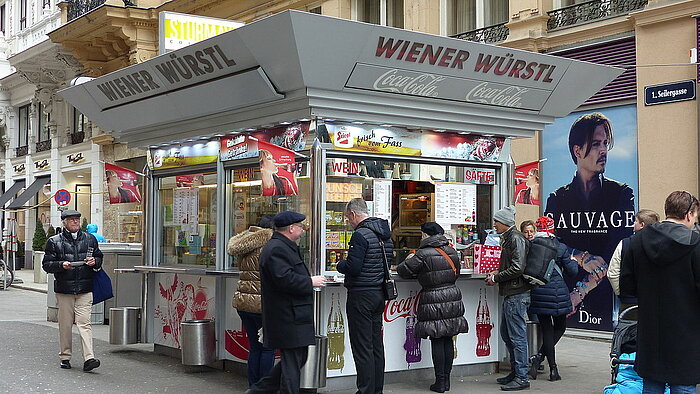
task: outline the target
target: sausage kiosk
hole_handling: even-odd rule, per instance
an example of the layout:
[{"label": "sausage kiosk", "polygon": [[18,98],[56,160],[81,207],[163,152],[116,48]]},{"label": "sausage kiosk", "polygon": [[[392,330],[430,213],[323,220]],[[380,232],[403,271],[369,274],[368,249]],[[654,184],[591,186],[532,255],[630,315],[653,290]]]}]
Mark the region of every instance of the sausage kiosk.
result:
[{"label": "sausage kiosk", "polygon": [[[511,138],[531,137],[546,124],[569,113],[622,72],[618,69],[540,54],[288,10],[240,28],[61,91],[62,96],[94,122],[131,146],[149,148],[149,170],[146,178],[144,263],[136,269],[144,274],[144,339],[155,344],[155,351],[176,353],[180,347],[179,322],[194,318],[215,318],[219,359],[242,364],[247,358],[247,339],[231,300],[239,279],[234,259],[226,254],[227,239],[257,222],[260,215],[290,209],[307,214],[311,228],[300,244],[313,274],[324,274],[332,281],[315,298],[317,331],[328,337],[327,388],[353,387],[355,374],[345,315],[346,291],[334,266],[345,256],[352,231],[342,220],[343,204],[355,196],[366,199],[374,216],[385,218],[393,225],[396,264],[419,245],[421,223],[430,219],[441,223],[464,258],[459,285],[464,297],[470,331],[455,338],[455,374],[491,372],[499,358],[499,301],[496,288],[487,288],[473,266],[469,245],[483,238],[483,231],[491,227],[491,213],[511,200],[509,152]],[[387,303],[384,318],[387,382],[431,376],[430,343],[412,337],[419,286],[415,281],[399,281],[399,298]]]}]

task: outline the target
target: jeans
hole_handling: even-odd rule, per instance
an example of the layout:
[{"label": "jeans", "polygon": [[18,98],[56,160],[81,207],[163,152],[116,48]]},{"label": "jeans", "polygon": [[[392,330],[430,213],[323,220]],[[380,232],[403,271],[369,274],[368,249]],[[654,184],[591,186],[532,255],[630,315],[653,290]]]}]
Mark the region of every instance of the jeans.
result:
[{"label": "jeans", "polygon": [[[647,379],[643,379],[643,394],[663,394],[666,387],[665,383],[655,381]],[[696,385],[669,385],[671,394],[696,394]]]},{"label": "jeans", "polygon": [[384,354],[384,347],[382,335],[382,320],[385,303],[383,291],[379,289],[374,290],[354,291],[348,293],[346,308],[347,313],[350,343],[357,372],[357,394],[378,394],[383,392],[384,372],[385,363]]},{"label": "jeans", "polygon": [[527,382],[528,360],[527,325],[527,310],[530,304],[530,291],[505,297],[503,301],[502,312],[501,336],[508,350],[510,358],[512,371],[515,372],[515,377]]},{"label": "jeans", "polygon": [[240,317],[248,338],[249,346],[249,352],[247,364],[247,373],[249,388],[268,373],[272,369],[274,362],[274,349],[270,349],[263,346],[259,339],[259,331],[262,326],[262,315],[260,314],[241,311],[237,311]]}]

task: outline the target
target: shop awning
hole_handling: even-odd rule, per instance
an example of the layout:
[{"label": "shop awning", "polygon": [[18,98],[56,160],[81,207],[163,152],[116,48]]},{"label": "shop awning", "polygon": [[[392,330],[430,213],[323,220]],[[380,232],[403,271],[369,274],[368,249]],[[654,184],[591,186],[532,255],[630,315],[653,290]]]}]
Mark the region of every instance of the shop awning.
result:
[{"label": "shop awning", "polygon": [[15,196],[19,191],[22,188],[26,185],[26,180],[21,179],[16,181],[11,187],[0,196],[0,207],[4,206],[7,202]]},{"label": "shop awning", "polygon": [[7,209],[17,209],[21,208],[28,200],[36,195],[40,191],[43,186],[51,181],[50,176],[43,176],[41,177],[37,177],[32,184],[28,187],[13,201],[8,205]]},{"label": "shop awning", "polygon": [[123,142],[138,146],[174,141],[315,116],[341,120],[354,120],[413,128],[442,129],[504,136],[529,137],[556,118],[567,115],[625,70],[617,68],[532,52],[294,11],[285,11],[226,33],[61,91],[61,95],[103,129],[110,130]]}]

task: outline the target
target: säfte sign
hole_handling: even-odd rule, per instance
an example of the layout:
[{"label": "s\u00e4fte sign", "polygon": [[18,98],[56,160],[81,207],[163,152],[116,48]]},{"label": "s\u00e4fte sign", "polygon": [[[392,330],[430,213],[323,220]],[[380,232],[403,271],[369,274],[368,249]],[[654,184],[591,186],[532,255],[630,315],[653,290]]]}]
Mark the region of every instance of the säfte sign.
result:
[{"label": "s\u00e4fte sign", "polygon": [[494,169],[481,168],[467,167],[465,169],[465,182],[470,183],[491,185],[495,185],[496,173]]},{"label": "s\u00e4fte sign", "polygon": [[668,103],[691,100],[696,98],[696,80],[685,80],[687,81],[682,81],[645,87],[645,105],[647,106]]}]

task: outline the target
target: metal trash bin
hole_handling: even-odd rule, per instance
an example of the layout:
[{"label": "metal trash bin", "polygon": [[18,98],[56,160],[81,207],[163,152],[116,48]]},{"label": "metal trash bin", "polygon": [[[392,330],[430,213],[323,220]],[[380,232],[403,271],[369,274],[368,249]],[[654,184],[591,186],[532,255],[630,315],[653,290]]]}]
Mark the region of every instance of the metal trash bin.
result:
[{"label": "metal trash bin", "polygon": [[184,321],[180,323],[181,347],[182,364],[187,365],[207,365],[216,361],[216,347],[215,322],[210,319],[199,319],[195,320]]},{"label": "metal trash bin", "polygon": [[542,344],[542,334],[538,322],[532,321],[527,321],[527,329],[528,351],[528,357],[535,356],[533,355],[537,354]]},{"label": "metal trash bin", "polygon": [[140,338],[141,307],[120,307],[118,308],[110,308],[109,315],[109,322],[110,326],[109,335],[109,343],[119,345],[134,344],[139,342]]},{"label": "metal trash bin", "polygon": [[300,384],[300,388],[305,389],[318,389],[326,386],[327,372],[328,344],[328,336],[317,336],[315,338],[315,344],[308,347],[308,353],[306,363],[301,367]]}]

